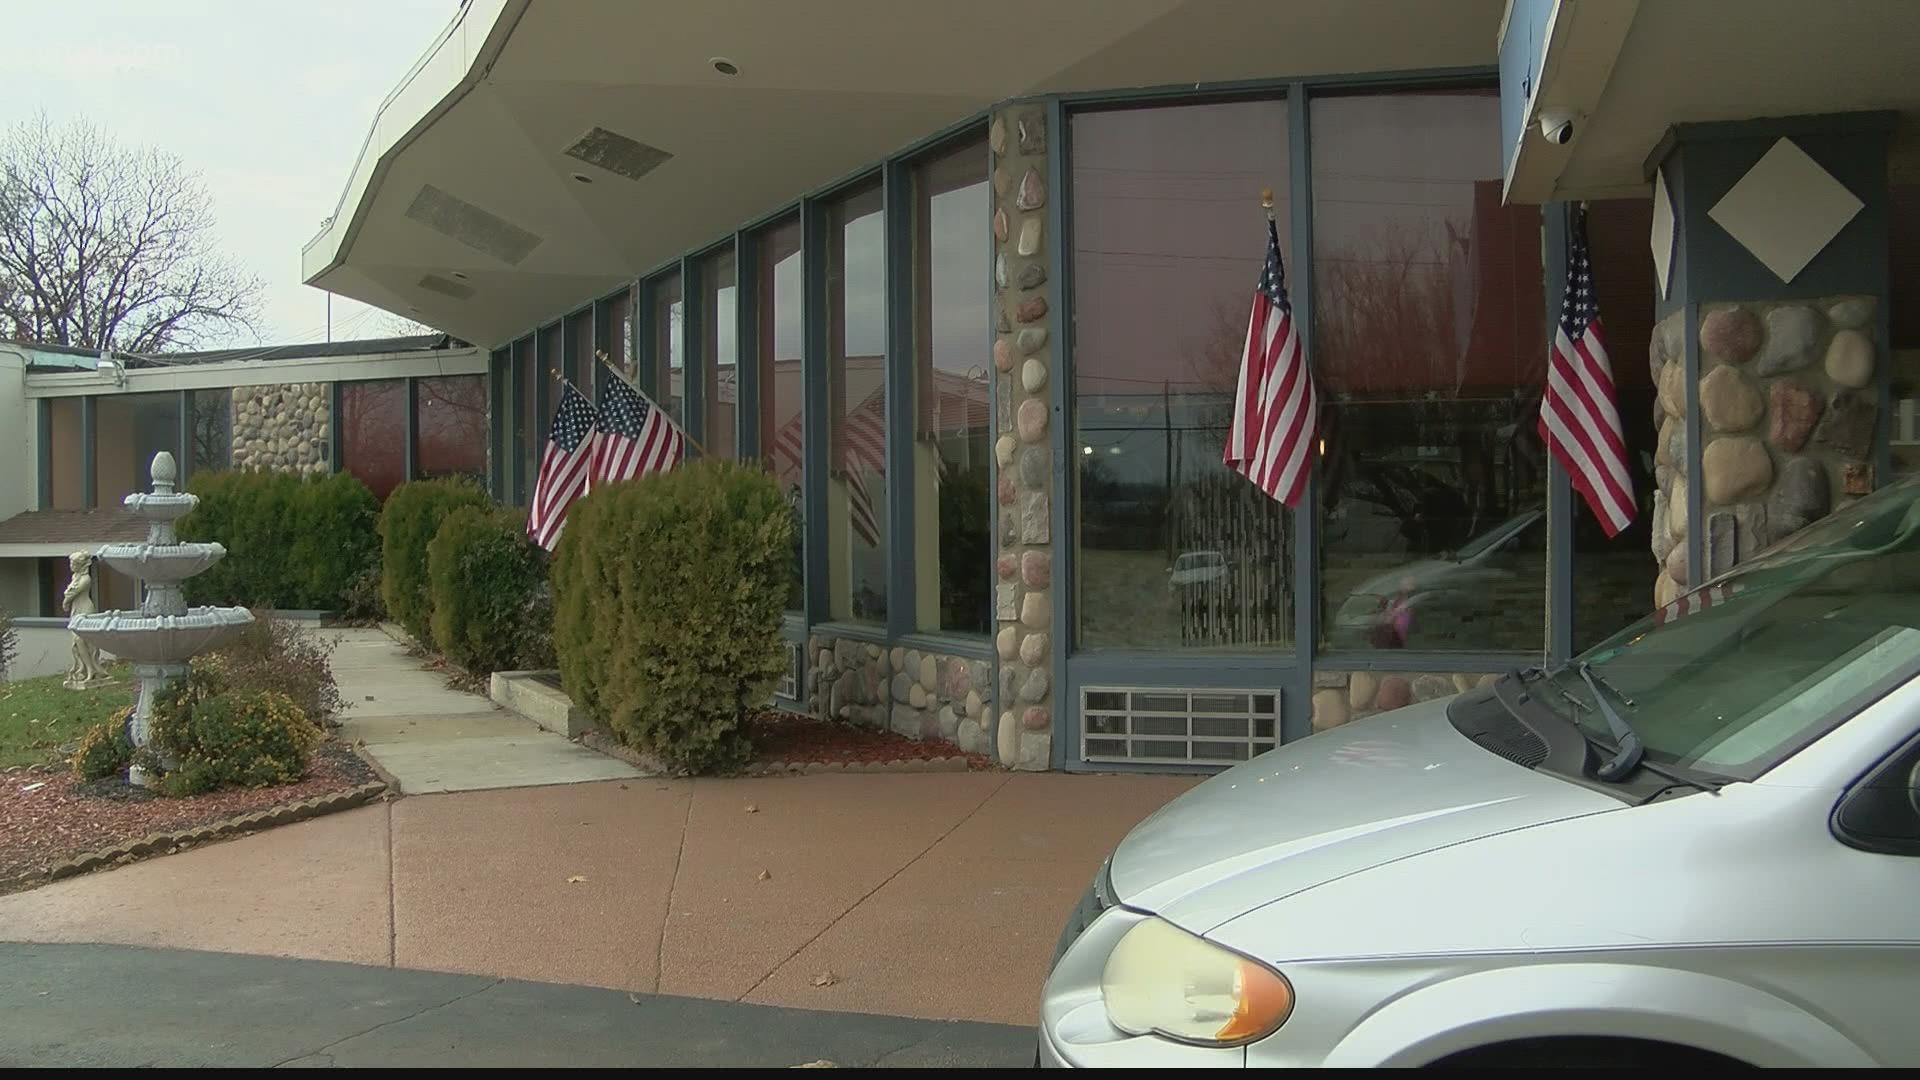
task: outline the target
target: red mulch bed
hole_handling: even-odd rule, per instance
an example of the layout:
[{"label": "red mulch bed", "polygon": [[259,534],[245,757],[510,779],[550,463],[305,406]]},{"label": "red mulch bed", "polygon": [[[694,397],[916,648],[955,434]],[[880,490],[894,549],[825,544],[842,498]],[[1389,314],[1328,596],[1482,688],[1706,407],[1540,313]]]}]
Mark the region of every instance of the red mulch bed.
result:
[{"label": "red mulch bed", "polygon": [[342,744],[329,741],[315,751],[308,776],[298,783],[269,788],[220,792],[188,798],[166,798],[117,780],[77,782],[64,767],[43,766],[18,768],[0,773],[0,894],[42,883],[39,875],[56,862],[160,832],[175,831],[350,788],[378,779],[369,766]]},{"label": "red mulch bed", "polygon": [[936,740],[917,740],[889,731],[818,719],[804,715],[769,709],[755,714],[748,722],[757,763],[863,763],[965,757],[971,769],[992,769],[991,759],[979,754],[965,754],[954,744]]}]

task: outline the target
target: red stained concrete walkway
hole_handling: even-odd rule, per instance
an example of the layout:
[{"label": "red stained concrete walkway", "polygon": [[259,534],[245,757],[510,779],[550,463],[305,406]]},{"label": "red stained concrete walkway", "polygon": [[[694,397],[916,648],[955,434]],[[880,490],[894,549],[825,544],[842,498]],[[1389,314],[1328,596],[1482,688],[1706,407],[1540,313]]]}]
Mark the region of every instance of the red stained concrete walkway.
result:
[{"label": "red stained concrete walkway", "polygon": [[1036,1018],[1038,991],[1062,921],[1106,853],[1132,825],[1196,781],[1181,777],[955,773],[678,781],[647,779],[410,797],[0,898],[0,940],[115,943],[335,960],[814,1008],[1025,1024]]}]

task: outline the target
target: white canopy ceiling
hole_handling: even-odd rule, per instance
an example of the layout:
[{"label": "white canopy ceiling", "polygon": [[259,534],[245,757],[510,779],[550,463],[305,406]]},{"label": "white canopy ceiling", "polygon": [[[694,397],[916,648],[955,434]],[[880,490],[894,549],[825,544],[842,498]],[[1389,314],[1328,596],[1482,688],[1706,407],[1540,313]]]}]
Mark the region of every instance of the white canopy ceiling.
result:
[{"label": "white canopy ceiling", "polygon": [[[1503,0],[967,0],[963,4],[870,0],[472,0],[382,108],[336,212],[303,253],[308,283],[414,317],[479,344],[494,345],[664,262],[1002,100],[1041,93],[1492,64]],[[731,78],[714,70],[715,57],[738,65]],[[595,145],[568,153],[598,128]]]}]

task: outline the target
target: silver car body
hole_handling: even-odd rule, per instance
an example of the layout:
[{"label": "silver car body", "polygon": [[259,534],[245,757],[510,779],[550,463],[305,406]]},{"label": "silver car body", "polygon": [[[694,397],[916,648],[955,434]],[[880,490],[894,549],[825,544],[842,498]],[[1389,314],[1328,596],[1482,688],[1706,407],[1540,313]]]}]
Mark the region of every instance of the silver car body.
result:
[{"label": "silver car body", "polygon": [[[1551,1036],[1614,1037],[1693,1048],[1759,1066],[1920,1066],[1920,856],[1869,852],[1837,840],[1829,820],[1849,787],[1920,732],[1920,677],[1888,687],[1757,778],[1634,804],[1589,784],[1514,764],[1459,733],[1444,699],[1357,721],[1273,751],[1210,779],[1137,826],[1104,867],[1091,919],[1060,955],[1043,993],[1040,1058],[1051,1066],[1405,1066],[1431,1063],[1455,1053]],[[1123,1032],[1109,1022],[1100,990],[1104,963],[1122,934],[1154,917],[1279,970],[1295,989],[1293,1012],[1276,1031],[1245,1046],[1209,1047]]]}]

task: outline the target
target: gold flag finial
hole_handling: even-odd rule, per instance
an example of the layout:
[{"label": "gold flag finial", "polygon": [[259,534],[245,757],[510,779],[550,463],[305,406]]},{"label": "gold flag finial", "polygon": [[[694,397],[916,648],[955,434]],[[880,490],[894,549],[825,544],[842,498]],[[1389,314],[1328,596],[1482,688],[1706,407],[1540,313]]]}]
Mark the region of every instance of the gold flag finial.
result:
[{"label": "gold flag finial", "polygon": [[1274,194],[1272,188],[1264,188],[1261,192],[1261,205],[1263,209],[1270,211],[1274,208]]}]

